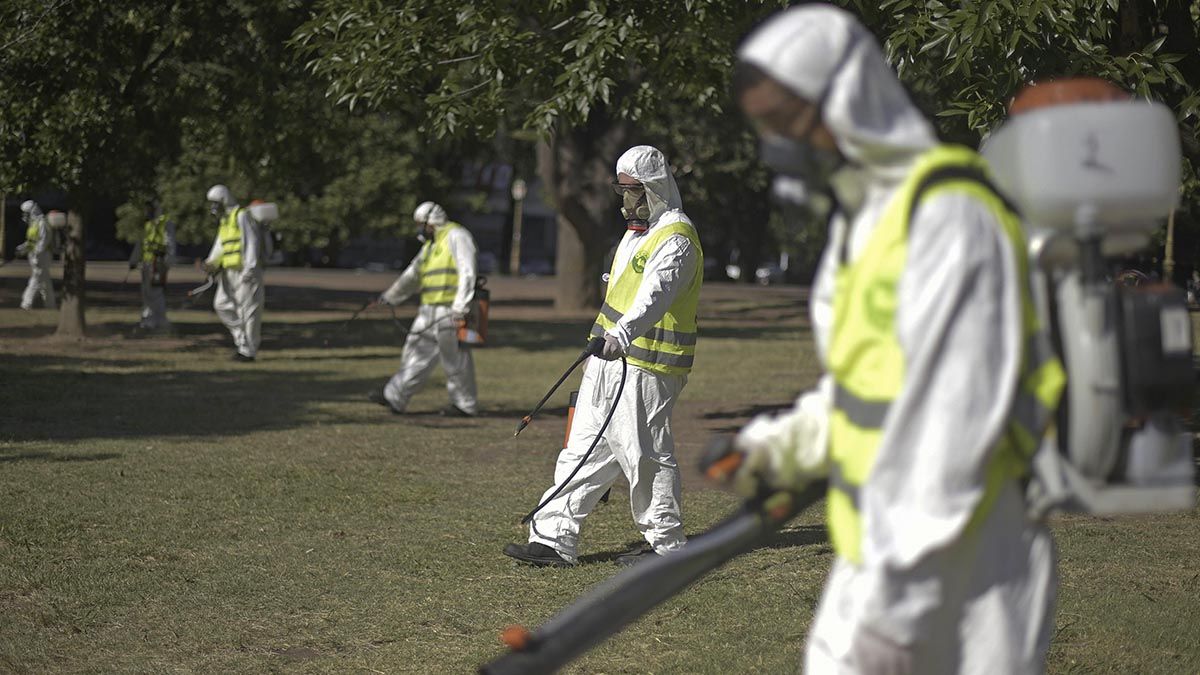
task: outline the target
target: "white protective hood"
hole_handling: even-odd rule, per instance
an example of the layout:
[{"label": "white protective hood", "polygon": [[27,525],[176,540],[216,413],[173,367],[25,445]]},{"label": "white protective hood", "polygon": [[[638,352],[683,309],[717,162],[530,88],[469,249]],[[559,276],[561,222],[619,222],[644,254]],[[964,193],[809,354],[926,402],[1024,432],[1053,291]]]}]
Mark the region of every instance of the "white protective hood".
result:
[{"label": "white protective hood", "polygon": [[616,164],[616,174],[624,173],[643,184],[646,190],[650,214],[649,222],[651,226],[655,225],[660,217],[668,211],[682,211],[682,199],[668,163],[661,151],[649,145],[638,145],[630,148],[621,155]]},{"label": "white protective hood", "polygon": [[933,128],[912,102],[881,53],[873,36],[848,12],[828,5],[807,5],[790,9],[775,15],[751,33],[738,52],[739,59],[756,67],[807,101],[820,103],[823,122],[833,135],[843,156],[852,164],[863,168],[873,177],[890,181],[900,181],[914,157],[938,142]]}]

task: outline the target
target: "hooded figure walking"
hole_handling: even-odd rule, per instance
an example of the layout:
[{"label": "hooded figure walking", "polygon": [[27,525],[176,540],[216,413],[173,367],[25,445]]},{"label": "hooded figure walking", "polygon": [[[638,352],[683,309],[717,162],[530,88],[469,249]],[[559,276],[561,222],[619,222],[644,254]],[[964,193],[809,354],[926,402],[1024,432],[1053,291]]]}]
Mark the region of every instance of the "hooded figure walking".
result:
[{"label": "hooded figure walking", "polygon": [[555,484],[542,496],[545,501],[575,468],[592,443],[618,393],[623,368],[618,359],[625,357],[628,365],[625,384],[608,428],[576,476],[531,520],[528,544],[508,544],[503,553],[531,565],[564,567],[576,565],[580,525],[621,474],[628,480],[632,516],[646,543],[616,558],[623,565],[679,548],[686,542],[681,515],[680,474],[674,452],[671,415],[693,364],[697,332],[696,313],[703,272],[703,254],[695,226],[682,209],[681,196],[663,152],[648,145],[631,147],[617,160],[615,191],[621,196],[627,228],[613,259],[605,300],[590,335],[604,338],[603,354],[589,359],[582,379],[567,447],[560,452],[555,469]]},{"label": "hooded figure walking", "polygon": [[803,395],[790,415],[753,420],[735,442],[747,455],[739,480],[754,477],[784,488],[820,474],[828,477],[827,523],[836,558],[810,630],[803,670],[810,673],[1029,673],[1042,672],[1054,618],[1054,545],[1046,526],[1027,517],[1021,480],[1058,403],[1065,377],[1038,324],[1027,277],[1026,245],[1018,218],[989,182],[987,163],[971,149],[939,143],[930,124],[912,103],[869,32],[849,13],[831,6],[807,5],[781,12],[750,35],[739,51],[734,85],[739,104],[762,136],[763,160],[784,180],[802,180],[809,193],[826,191],[837,205],[811,297],[812,323],[825,374],[816,390]]}]

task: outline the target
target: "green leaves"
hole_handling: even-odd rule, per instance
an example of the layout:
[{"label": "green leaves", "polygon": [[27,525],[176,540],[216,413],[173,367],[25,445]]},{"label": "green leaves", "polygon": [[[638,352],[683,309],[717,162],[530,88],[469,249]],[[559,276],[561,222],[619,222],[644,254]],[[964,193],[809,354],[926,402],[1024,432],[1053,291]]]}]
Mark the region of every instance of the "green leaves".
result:
[{"label": "green leaves", "polygon": [[[551,2],[544,4],[517,2],[481,3],[467,8],[442,0],[385,7],[366,0],[351,2],[320,1],[316,15],[293,35],[293,43],[302,51],[312,72],[328,80],[330,97],[344,105],[364,101],[376,108],[421,110],[424,128],[439,136],[468,135],[487,137],[501,125],[547,133],[563,125],[583,125],[599,108],[616,119],[635,121],[654,111],[655,97],[665,94],[697,100],[710,109],[717,105],[713,91],[724,91],[733,48],[752,23],[779,5],[716,0],[670,3]],[[361,46],[383,32],[385,47],[366,53]],[[413,45],[412,50],[389,49],[386,45]]]}]

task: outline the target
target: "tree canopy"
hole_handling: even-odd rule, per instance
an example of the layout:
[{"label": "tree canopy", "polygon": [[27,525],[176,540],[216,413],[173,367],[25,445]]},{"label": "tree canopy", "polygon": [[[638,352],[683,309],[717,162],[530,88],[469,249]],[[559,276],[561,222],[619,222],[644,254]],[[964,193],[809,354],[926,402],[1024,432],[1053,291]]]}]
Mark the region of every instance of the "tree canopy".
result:
[{"label": "tree canopy", "polygon": [[[616,201],[608,187],[616,157],[625,147],[642,142],[660,146],[676,168],[684,198],[706,245],[724,251],[739,247],[752,266],[768,233],[767,175],[755,158],[754,137],[732,104],[729,82],[736,46],[755,24],[785,5],[784,1],[690,0],[668,3],[632,3],[601,0],[507,0],[463,5],[442,0],[384,3],[374,0],[208,0],[150,3],[143,0],[9,0],[0,11],[0,192],[23,193],[46,188],[61,188],[84,215],[97,200],[123,202],[121,232],[135,237],[143,200],[156,195],[180,223],[183,240],[199,242],[212,235],[201,196],[209,184],[226,181],[239,197],[277,200],[287,215],[278,225],[286,248],[334,249],[361,235],[406,233],[407,214],[419,199],[446,197],[464,165],[495,160],[526,167],[533,159],[559,217],[560,306],[575,307],[597,300],[601,260],[620,230]],[[1200,0],[1002,0],[966,4],[934,0],[838,0],[861,16],[880,39],[887,57],[947,139],[974,145],[1004,117],[1005,104],[1026,82],[1085,73],[1106,78],[1144,97],[1162,100],[1176,112],[1185,144],[1187,185],[1182,225],[1189,226],[1199,184],[1193,167],[1200,165]],[[804,241],[815,247],[821,233],[804,232]]]}]

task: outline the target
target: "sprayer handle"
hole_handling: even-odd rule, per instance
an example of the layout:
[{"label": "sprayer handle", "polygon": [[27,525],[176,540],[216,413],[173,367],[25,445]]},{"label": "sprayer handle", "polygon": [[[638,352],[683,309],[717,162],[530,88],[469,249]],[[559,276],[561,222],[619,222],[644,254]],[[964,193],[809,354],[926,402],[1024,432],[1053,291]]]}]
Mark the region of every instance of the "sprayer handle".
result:
[{"label": "sprayer handle", "polygon": [[591,356],[599,356],[602,354],[605,343],[604,337],[598,336],[590,338],[583,352],[584,355]]}]

